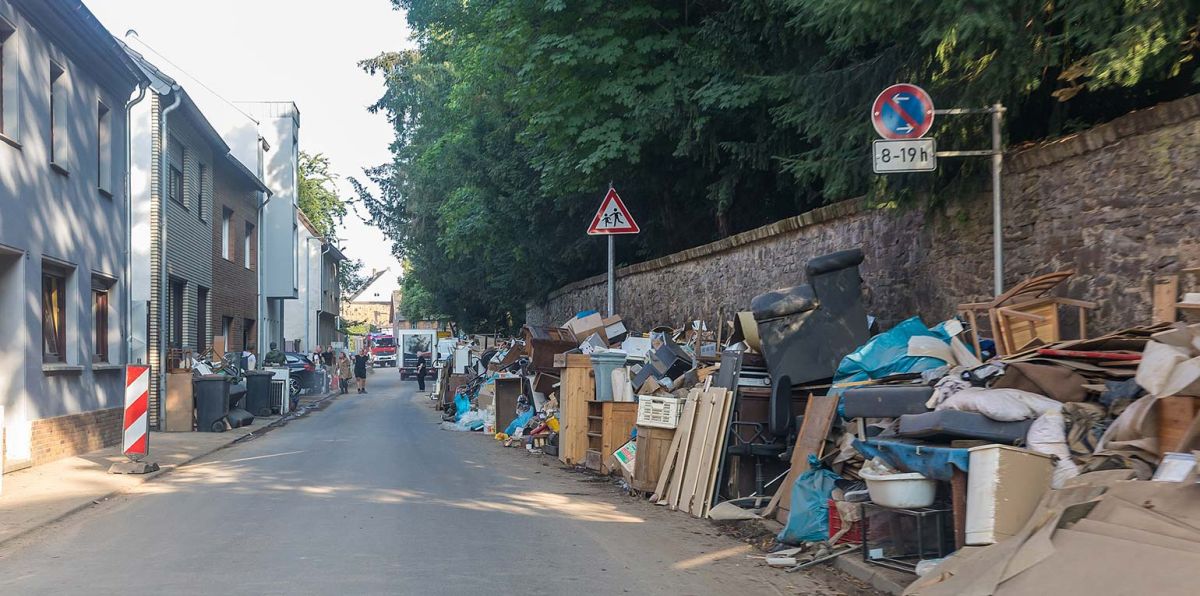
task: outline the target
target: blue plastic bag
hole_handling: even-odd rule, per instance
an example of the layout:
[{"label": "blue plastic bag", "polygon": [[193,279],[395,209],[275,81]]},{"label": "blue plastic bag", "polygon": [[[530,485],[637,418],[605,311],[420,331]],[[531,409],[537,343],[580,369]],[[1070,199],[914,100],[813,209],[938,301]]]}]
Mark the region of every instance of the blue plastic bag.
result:
[{"label": "blue plastic bag", "polygon": [[512,436],[516,429],[524,427],[527,424],[534,414],[532,408],[530,408],[518,415],[505,429],[505,434]]},{"label": "blue plastic bag", "polygon": [[460,421],[463,416],[471,410],[471,402],[469,397],[462,393],[457,393],[454,400],[455,408],[455,422]]},{"label": "blue plastic bag", "polygon": [[815,456],[809,455],[810,469],[797,477],[792,489],[789,514],[787,524],[777,537],[780,542],[791,544],[806,542],[825,541],[828,537],[828,503],[839,476],[828,469],[821,467],[819,460]]},{"label": "blue plastic bag", "polygon": [[[834,385],[881,378],[894,374],[912,372],[919,372],[945,365],[944,361],[937,358],[908,356],[909,338],[917,336],[925,336],[934,337],[949,344],[950,336],[940,324],[932,329],[927,328],[919,317],[912,317],[901,322],[891,329],[872,338],[865,344],[841,360],[834,377]],[[839,394],[844,388],[835,388],[829,394]]]}]

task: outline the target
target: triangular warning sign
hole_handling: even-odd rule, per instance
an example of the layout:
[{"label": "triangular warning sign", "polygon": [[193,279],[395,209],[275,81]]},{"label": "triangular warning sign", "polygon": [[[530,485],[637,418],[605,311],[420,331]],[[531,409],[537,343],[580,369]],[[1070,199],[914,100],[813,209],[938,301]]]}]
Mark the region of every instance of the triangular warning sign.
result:
[{"label": "triangular warning sign", "polygon": [[592,235],[636,234],[641,230],[631,216],[628,210],[615,190],[610,188],[586,233]]}]

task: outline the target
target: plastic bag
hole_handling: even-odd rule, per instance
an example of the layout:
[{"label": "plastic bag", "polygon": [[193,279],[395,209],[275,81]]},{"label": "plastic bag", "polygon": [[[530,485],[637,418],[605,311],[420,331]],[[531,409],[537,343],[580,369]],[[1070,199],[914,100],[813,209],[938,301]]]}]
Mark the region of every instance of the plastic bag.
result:
[{"label": "plastic bag", "polygon": [[533,413],[532,409],[528,409],[521,413],[508,425],[504,431],[504,433],[513,437],[517,429],[522,428],[532,419]]},{"label": "plastic bag", "polygon": [[457,393],[454,400],[455,408],[455,423],[459,422],[467,413],[471,411],[471,401],[464,393]]},{"label": "plastic bag", "polygon": [[787,524],[777,537],[780,542],[795,544],[806,542],[825,541],[828,537],[828,502],[835,487],[835,483],[840,477],[828,469],[820,467],[820,461],[813,456],[809,456],[810,469],[797,477],[792,489],[789,514]]}]

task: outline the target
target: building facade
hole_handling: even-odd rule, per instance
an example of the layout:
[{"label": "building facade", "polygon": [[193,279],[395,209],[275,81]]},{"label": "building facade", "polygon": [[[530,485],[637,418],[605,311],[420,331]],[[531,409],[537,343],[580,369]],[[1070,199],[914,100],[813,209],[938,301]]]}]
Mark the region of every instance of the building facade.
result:
[{"label": "building facade", "polygon": [[365,325],[368,331],[389,331],[395,326],[398,303],[398,290],[392,289],[397,285],[393,275],[389,275],[390,268],[379,271],[374,271],[362,288],[354,294],[347,297],[342,306],[342,319],[349,325],[358,326]]},{"label": "building facade", "polygon": [[284,302],[284,326],[285,336],[283,344],[288,350],[303,351],[345,340],[338,331],[341,299],[338,272],[340,262],[346,259],[338,247],[322,236],[301,212],[297,212],[298,241],[296,247],[300,269],[298,276],[298,299]]},{"label": "building facade", "polygon": [[102,447],[120,441],[126,356],[123,328],[128,312],[129,280],[126,257],[128,244],[125,141],[127,137],[126,104],[146,78],[81,2],[64,0],[0,0],[0,371],[0,405],[3,409],[3,471],[9,471]]},{"label": "building facade", "polygon": [[152,371],[149,398],[149,422],[152,428],[161,428],[166,374],[189,355],[204,357],[211,351],[213,334],[214,248],[214,221],[224,214],[214,210],[214,172],[219,166],[242,183],[266,191],[264,184],[232,156],[227,145],[182,86],[129,46],[125,50],[150,81],[148,101],[130,111],[132,176],[143,183],[132,189],[133,232],[131,243],[133,361],[148,363]]},{"label": "building facade", "polygon": [[215,284],[212,293],[214,336],[221,338],[226,352],[247,350],[258,353],[258,218],[262,192],[247,176],[248,172],[240,162],[220,159],[214,171],[214,193],[212,239],[212,265]]}]

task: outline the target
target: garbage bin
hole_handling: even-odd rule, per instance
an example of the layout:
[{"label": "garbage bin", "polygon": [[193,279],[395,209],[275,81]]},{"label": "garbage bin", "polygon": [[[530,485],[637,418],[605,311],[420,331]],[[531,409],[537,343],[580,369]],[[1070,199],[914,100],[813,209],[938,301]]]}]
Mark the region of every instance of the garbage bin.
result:
[{"label": "garbage bin", "polygon": [[226,428],[226,417],[229,412],[229,386],[228,377],[221,375],[204,375],[194,379],[197,430],[201,432],[224,432]]},{"label": "garbage bin", "polygon": [[271,381],[274,375],[271,371],[249,371],[245,373],[246,379],[246,394],[242,406],[246,410],[257,416],[268,416],[272,414],[271,399]]},{"label": "garbage bin", "polygon": [[613,401],[612,372],[625,364],[627,356],[626,352],[615,350],[592,353],[590,356],[594,371],[595,381],[595,401]]}]

